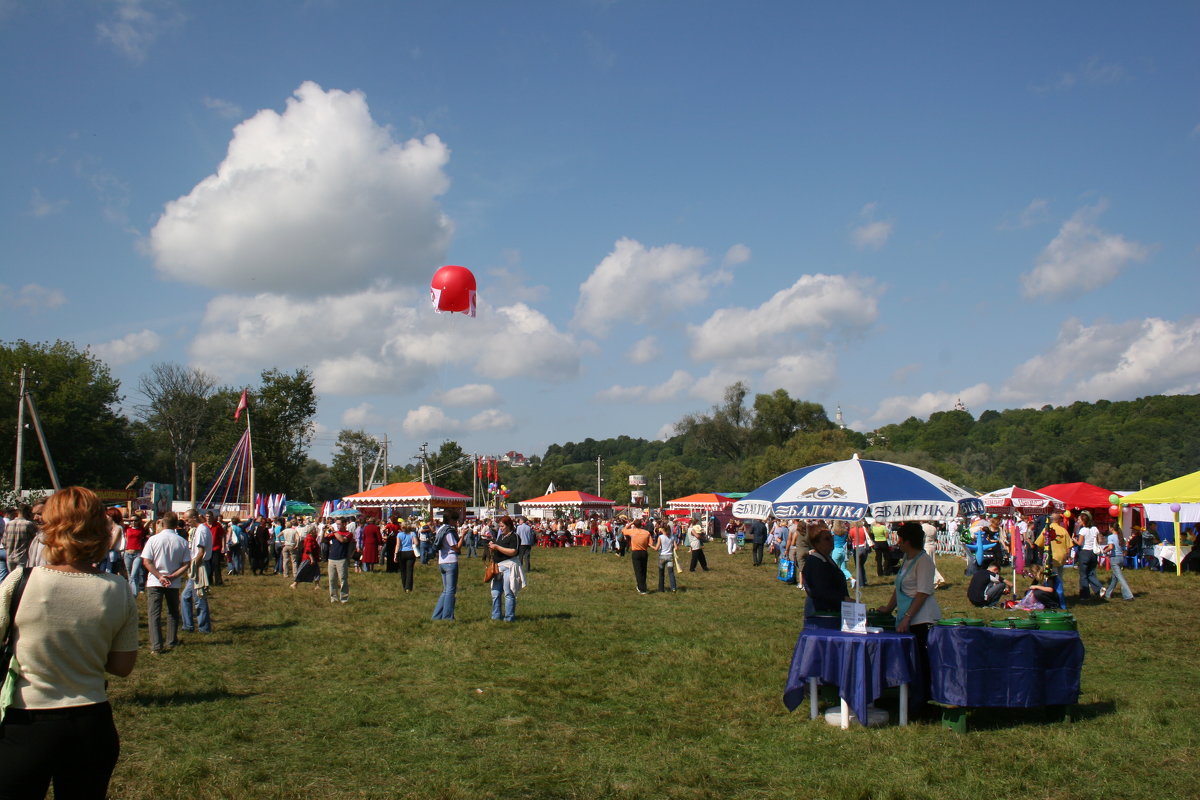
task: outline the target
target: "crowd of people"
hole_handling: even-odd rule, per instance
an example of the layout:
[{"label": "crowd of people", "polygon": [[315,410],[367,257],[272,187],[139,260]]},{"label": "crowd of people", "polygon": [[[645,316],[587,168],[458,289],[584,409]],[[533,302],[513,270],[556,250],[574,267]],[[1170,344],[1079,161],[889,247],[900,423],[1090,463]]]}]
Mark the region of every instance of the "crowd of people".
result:
[{"label": "crowd of people", "polygon": [[[966,558],[967,597],[974,605],[1031,609],[1064,605],[1063,570],[1078,570],[1080,599],[1135,598],[1121,567],[1126,558],[1146,558],[1161,541],[1154,523],[1126,538],[1115,521],[1101,529],[1087,510],[1038,518],[991,516],[940,524],[931,521],[890,524],[870,518],[853,523],[812,520],[741,520],[712,516],[588,515],[570,519],[532,520],[520,515],[463,520],[458,510],[444,510],[440,520],[356,515],[322,519],[221,516],[213,512],[168,512],[149,524],[141,515],[106,509],[90,490],[73,487],[56,492],[45,503],[9,508],[0,523],[0,627],[16,645],[13,701],[0,721],[0,769],[33,797],[53,783],[57,796],[102,796],[120,748],[105,693],[105,674],[129,675],[137,659],[138,594],[146,593],[149,654],[156,657],[181,645],[180,633],[212,633],[211,589],[233,575],[276,576],[320,588],[323,563],[331,604],[350,603],[352,573],[397,572],[402,591],[412,593],[416,566],[437,564],[443,587],[430,614],[433,620],[455,620],[460,559],[486,560],[492,619],[513,623],[536,547],[577,547],[630,560],[637,594],[648,595],[651,554],[658,567],[657,592],[677,592],[682,550],[688,550],[688,572],[710,571],[704,545],[724,539],[729,557],[749,544],[753,568],[763,566],[767,556],[790,566],[785,578],[804,593],[805,616],[838,613],[854,588],[890,582],[893,590],[878,611],[896,615],[896,631],[914,634],[922,660],[930,627],[942,616],[936,592],[947,585],[935,559],[946,547]],[[1020,593],[1003,571],[1019,549],[1028,585]],[[67,771],[54,755],[65,746],[80,754]],[[1095,575],[1102,562],[1111,573],[1107,587]],[[1184,564],[1196,569],[1194,551]],[[872,554],[875,575],[867,576]]]}]

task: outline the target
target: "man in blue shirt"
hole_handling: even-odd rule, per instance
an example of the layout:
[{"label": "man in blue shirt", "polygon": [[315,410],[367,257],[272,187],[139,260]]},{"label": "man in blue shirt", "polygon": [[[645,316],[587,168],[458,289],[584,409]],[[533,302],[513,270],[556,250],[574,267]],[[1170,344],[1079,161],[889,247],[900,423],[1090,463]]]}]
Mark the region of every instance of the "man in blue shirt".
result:
[{"label": "man in blue shirt", "polygon": [[517,517],[518,523],[516,530],[519,542],[518,555],[522,568],[526,572],[530,571],[530,554],[534,541],[534,535],[531,527],[525,517],[522,515]]},{"label": "man in blue shirt", "polygon": [[349,562],[353,549],[354,539],[346,529],[346,523],[344,519],[339,519],[330,539],[327,568],[331,604],[339,601],[344,604],[349,602],[349,586],[348,582]]}]

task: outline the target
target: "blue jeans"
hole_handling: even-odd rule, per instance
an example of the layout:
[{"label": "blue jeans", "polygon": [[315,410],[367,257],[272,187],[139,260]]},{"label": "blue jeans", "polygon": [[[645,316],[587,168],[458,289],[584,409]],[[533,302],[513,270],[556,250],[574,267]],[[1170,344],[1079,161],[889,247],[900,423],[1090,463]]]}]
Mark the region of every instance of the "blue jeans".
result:
[{"label": "blue jeans", "polygon": [[1110,560],[1111,576],[1110,581],[1106,590],[1106,595],[1111,598],[1115,589],[1119,583],[1122,594],[1122,598],[1127,600],[1132,599],[1134,596],[1126,580],[1123,575],[1123,557],[1119,556],[1112,556]]},{"label": "blue jeans", "polygon": [[131,550],[124,552],[124,561],[125,565],[131,592],[135,597],[145,589],[145,583],[146,571],[139,552]]},{"label": "blue jeans", "polygon": [[496,620],[501,619],[501,598],[503,595],[503,620],[509,622],[515,621],[516,594],[511,582],[508,578],[513,566],[505,567],[501,566],[501,571],[491,581],[492,612],[491,619]]},{"label": "blue jeans", "polygon": [[[212,633],[211,622],[207,596],[199,591],[195,585],[194,581],[188,580],[181,596],[181,607],[182,625],[185,630],[190,632],[196,629],[204,633]],[[195,603],[195,608],[193,617],[193,603]]]},{"label": "blue jeans", "polygon": [[454,620],[455,600],[458,572],[458,563],[439,564],[443,582],[443,591],[440,595],[432,615],[433,620],[445,619]]},{"label": "blue jeans", "polygon": [[9,571],[7,564],[7,554],[2,544],[0,546],[0,581],[2,581],[7,575]]},{"label": "blue jeans", "polygon": [[1076,563],[1079,574],[1080,598],[1089,598],[1093,589],[1097,594],[1103,587],[1095,574],[1098,561],[1097,554],[1093,551],[1081,549],[1078,554]]},{"label": "blue jeans", "polygon": [[229,549],[229,574],[243,574],[243,566],[242,549],[240,545]]}]

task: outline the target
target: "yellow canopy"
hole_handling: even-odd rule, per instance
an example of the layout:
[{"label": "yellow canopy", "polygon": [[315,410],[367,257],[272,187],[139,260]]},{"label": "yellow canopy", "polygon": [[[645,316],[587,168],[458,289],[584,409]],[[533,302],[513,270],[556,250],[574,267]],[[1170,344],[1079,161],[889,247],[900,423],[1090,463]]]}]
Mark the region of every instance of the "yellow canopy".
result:
[{"label": "yellow canopy", "polygon": [[1200,503],[1200,471],[1151,486],[1123,497],[1120,501],[1121,505],[1140,504],[1193,503]]}]

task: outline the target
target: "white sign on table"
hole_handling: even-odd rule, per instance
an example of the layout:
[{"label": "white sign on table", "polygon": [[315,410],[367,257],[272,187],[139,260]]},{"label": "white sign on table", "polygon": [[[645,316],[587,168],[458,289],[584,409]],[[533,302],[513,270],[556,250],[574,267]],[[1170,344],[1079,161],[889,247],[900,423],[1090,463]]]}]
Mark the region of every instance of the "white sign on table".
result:
[{"label": "white sign on table", "polygon": [[853,602],[842,602],[841,606],[842,624],[841,630],[845,632],[867,633],[867,608],[865,604]]}]

